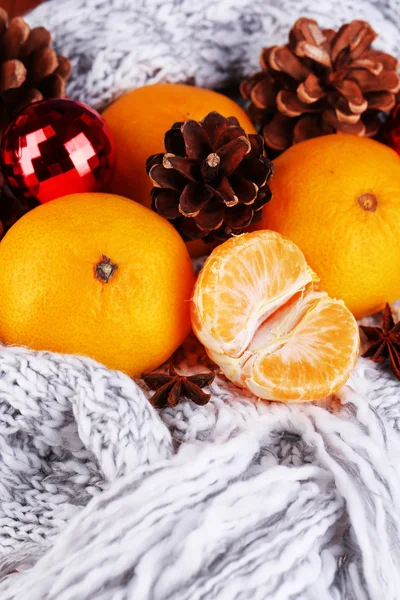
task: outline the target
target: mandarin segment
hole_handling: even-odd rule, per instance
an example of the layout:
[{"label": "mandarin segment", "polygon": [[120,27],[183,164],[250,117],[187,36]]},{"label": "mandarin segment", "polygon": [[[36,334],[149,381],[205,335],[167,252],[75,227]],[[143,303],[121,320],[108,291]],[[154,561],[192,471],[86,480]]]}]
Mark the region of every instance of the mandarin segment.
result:
[{"label": "mandarin segment", "polygon": [[262,347],[254,357],[254,361],[249,360],[244,366],[243,375],[246,387],[256,395],[262,398],[284,401],[301,401],[318,400],[338,390],[348,379],[358,357],[359,339],[357,323],[343,303],[333,300],[326,295],[321,297],[310,309],[295,328],[277,341],[274,348]]},{"label": "mandarin segment", "polygon": [[300,251],[292,242],[273,232],[261,231],[232,238],[213,251],[200,274],[195,288],[192,307],[193,323],[200,341],[211,351],[238,357],[244,352],[260,324],[282,304],[316,278]]},{"label": "mandarin segment", "polygon": [[315,288],[316,276],[307,265],[301,252],[293,243],[272,231],[259,231],[231,239],[214,251],[206,262],[195,286],[191,312],[193,329],[214,362],[219,365],[224,374],[237,385],[245,387],[260,398],[285,402],[317,400],[337,391],[348,379],[358,357],[359,343],[358,326],[353,316],[341,301],[330,298],[327,293]]}]

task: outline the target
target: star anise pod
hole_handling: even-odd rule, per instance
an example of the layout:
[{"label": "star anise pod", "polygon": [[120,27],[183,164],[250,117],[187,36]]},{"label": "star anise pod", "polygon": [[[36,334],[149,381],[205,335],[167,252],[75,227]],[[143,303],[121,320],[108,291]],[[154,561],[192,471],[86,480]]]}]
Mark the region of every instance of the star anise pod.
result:
[{"label": "star anise pod", "polygon": [[387,302],[383,314],[383,319],[382,328],[367,326],[360,326],[368,340],[372,342],[371,346],[368,349],[362,356],[368,358],[377,363],[381,363],[389,359],[394,373],[400,381],[400,321],[395,324],[390,306]]},{"label": "star anise pod", "polygon": [[202,391],[202,388],[208,385],[214,380],[215,374],[211,372],[207,373],[202,373],[189,376],[185,376],[177,373],[172,365],[169,365],[169,373],[154,372],[148,375],[143,375],[143,379],[148,387],[156,392],[150,399],[151,404],[158,408],[164,408],[168,406],[175,407],[180,403],[183,398],[186,398],[198,405],[205,405],[209,400],[211,396]]}]

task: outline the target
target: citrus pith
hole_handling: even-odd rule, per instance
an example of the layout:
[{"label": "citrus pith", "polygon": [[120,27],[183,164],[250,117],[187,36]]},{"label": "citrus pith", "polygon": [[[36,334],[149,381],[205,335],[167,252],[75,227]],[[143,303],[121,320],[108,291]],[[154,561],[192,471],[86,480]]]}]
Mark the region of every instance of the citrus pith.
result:
[{"label": "citrus pith", "polygon": [[306,401],[319,399],[335,392],[346,382],[357,359],[359,344],[358,326],[353,316],[341,301],[335,300],[316,288],[317,277],[308,266],[301,252],[291,241],[272,231],[259,231],[233,238],[216,248],[206,261],[195,285],[191,309],[193,330],[204,345],[209,355],[231,381],[248,389],[260,398],[281,401]]}]

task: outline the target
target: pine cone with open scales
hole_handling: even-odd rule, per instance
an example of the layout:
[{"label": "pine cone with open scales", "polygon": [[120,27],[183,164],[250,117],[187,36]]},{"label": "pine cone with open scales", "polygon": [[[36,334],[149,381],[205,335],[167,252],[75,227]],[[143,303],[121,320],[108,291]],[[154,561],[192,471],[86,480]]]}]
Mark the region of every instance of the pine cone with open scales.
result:
[{"label": "pine cone with open scales", "polygon": [[170,221],[180,233],[185,241],[202,239],[206,242],[223,241],[231,236],[240,234],[251,224],[261,219],[261,208],[272,198],[268,182],[273,172],[272,162],[265,156],[263,137],[256,134],[247,134],[234,117],[225,118],[216,112],[211,112],[200,122],[189,120],[183,123],[176,123],[166,132],[164,142],[166,153],[150,156],[147,162],[147,171],[154,185],[152,192],[152,209]]},{"label": "pine cone with open scales", "polygon": [[29,25],[20,17],[9,19],[6,11],[0,7],[0,139],[11,119],[28,104],[44,99],[64,96],[66,83],[71,73],[70,61],[65,57],[59,56],[51,46],[51,36],[48,30],[43,27],[37,27],[30,29]]},{"label": "pine cone with open scales", "polygon": [[393,108],[400,85],[397,59],[370,46],[378,35],[367,22],[356,20],[343,26],[337,31],[330,29],[321,29],[314,19],[300,18],[290,31],[288,44],[266,48],[262,51],[260,59],[262,70],[243,81],[241,85],[241,92],[244,98],[250,99],[249,114],[254,123],[260,128],[267,147],[279,153],[294,144],[310,138],[337,132],[341,132],[370,137],[377,135],[382,124],[379,113],[387,113]]}]

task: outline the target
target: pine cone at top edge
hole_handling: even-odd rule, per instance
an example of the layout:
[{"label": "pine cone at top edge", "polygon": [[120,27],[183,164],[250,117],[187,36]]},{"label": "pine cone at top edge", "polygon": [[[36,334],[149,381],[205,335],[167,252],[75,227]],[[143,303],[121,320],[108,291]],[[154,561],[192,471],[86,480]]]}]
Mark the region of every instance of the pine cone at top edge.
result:
[{"label": "pine cone at top edge", "polygon": [[341,27],[337,32],[330,29],[321,29],[315,20],[300,17],[290,31],[288,44],[263,49],[260,59],[262,70],[243,81],[241,85],[242,96],[250,100],[249,115],[262,132],[267,147],[279,152],[298,142],[322,135],[340,132],[372,137],[378,134],[382,123],[379,114],[389,112],[395,104],[400,85],[397,59],[370,46],[378,35],[367,22],[355,20]]},{"label": "pine cone at top edge", "polygon": [[154,155],[147,159],[146,169],[154,185],[152,192],[152,209],[170,221],[179,232],[185,241],[200,239],[209,242],[218,240],[223,241],[234,235],[240,234],[252,223],[261,219],[261,208],[272,198],[268,181],[273,172],[273,165],[264,154],[264,142],[259,134],[247,134],[234,117],[225,118],[216,112],[211,112],[200,122],[189,120],[183,123],[175,123],[165,135],[164,142],[166,153]]},{"label": "pine cone at top edge", "polygon": [[65,96],[65,86],[71,72],[71,65],[69,60],[62,56],[58,56],[51,46],[51,34],[43,27],[38,27],[31,29],[21,17],[16,17],[9,20],[7,13],[4,9],[0,8],[0,139],[11,119],[21,110],[30,103],[48,98],[61,97]]}]

